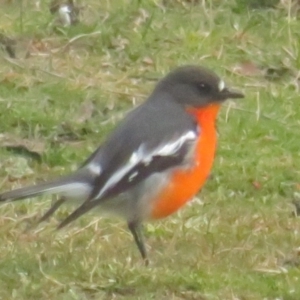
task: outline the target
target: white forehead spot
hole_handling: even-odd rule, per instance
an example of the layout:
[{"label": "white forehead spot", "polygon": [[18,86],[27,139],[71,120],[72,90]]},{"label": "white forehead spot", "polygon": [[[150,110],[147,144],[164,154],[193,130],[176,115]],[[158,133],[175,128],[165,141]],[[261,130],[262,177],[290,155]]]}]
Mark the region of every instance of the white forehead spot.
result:
[{"label": "white forehead spot", "polygon": [[219,91],[223,91],[223,90],[225,87],[225,82],[222,80],[220,80],[218,86]]}]

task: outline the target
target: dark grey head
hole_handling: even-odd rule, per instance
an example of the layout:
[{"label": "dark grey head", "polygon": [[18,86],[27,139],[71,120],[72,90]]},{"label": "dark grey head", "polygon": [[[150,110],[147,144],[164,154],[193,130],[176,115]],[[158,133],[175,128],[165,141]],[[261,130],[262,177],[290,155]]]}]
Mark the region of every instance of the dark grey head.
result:
[{"label": "dark grey head", "polygon": [[208,104],[222,102],[230,98],[243,98],[244,96],[241,92],[229,90],[225,85],[224,81],[219,78],[214,72],[204,67],[190,66],[184,66],[178,68],[171,72],[159,82],[154,92],[165,92],[171,94],[175,101],[185,106],[189,106],[200,107]]}]

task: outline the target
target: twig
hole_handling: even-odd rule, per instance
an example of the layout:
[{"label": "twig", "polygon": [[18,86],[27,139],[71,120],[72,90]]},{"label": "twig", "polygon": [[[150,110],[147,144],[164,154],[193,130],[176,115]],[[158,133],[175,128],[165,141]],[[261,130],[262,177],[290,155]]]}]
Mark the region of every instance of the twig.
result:
[{"label": "twig", "polygon": [[257,97],[256,98],[257,102],[256,117],[257,121],[259,121],[260,113],[260,98],[259,97],[260,93],[258,91],[257,93]]},{"label": "twig", "polygon": [[2,188],[4,184],[8,179],[8,175],[4,177],[0,184],[1,189]]},{"label": "twig", "polygon": [[[32,71],[37,71],[42,72],[55,77],[66,79],[71,79],[69,78],[68,78],[62,75],[55,73],[51,72],[41,69],[34,67],[28,67],[29,70]],[[22,69],[26,69],[26,67],[23,65],[19,64],[14,60],[10,59],[6,57],[3,57],[6,61]]]},{"label": "twig", "polygon": [[90,275],[89,279],[90,283],[93,283],[93,277],[95,272],[99,267],[99,255],[96,256],[96,261],[93,261],[94,266],[92,270],[90,271]]},{"label": "twig", "polygon": [[65,79],[71,80],[72,79],[59,74],[51,72],[41,69],[35,68],[31,68],[31,70],[42,72],[52,76],[60,78]]},{"label": "twig", "polygon": [[104,88],[102,89],[104,90],[111,93],[122,95],[133,97],[147,98],[146,97],[146,95],[144,94],[134,94],[126,92],[118,91],[110,89]]},{"label": "twig", "polygon": [[72,236],[74,236],[80,233],[88,228],[92,226],[96,223],[100,221],[99,220],[100,218],[95,219],[97,220],[92,221],[87,225],[79,229],[72,233]]},{"label": "twig", "polygon": [[286,47],[282,47],[282,48],[292,59],[296,60],[297,59],[295,55],[287,48]]},{"label": "twig", "polygon": [[232,104],[230,101],[228,105],[226,105],[227,109],[226,108],[225,122],[227,123],[228,122],[229,114],[230,110],[232,106]]},{"label": "twig", "polygon": [[12,64],[22,69],[25,69],[25,67],[19,64],[14,60],[11,59],[7,57],[3,57],[3,59],[4,59],[11,64]]},{"label": "twig", "polygon": [[41,259],[42,258],[38,257],[39,267],[39,269],[41,273],[45,278],[54,283],[60,286],[64,286],[64,284],[51,277],[44,272],[42,268],[42,264]]},{"label": "twig", "polygon": [[[280,123],[284,125],[288,125],[286,123],[281,121],[277,119],[275,119],[269,116],[262,114],[260,114],[260,118],[261,117],[277,122]],[[232,109],[241,111],[256,115],[257,115],[257,112],[251,111],[252,110],[247,110],[242,108],[236,107],[231,107]],[[224,107],[228,107],[228,105],[224,105]]]},{"label": "twig", "polygon": [[96,35],[101,34],[101,31],[97,31],[95,32],[94,32],[86,34],[81,34],[76,36],[71,39],[63,46],[57,49],[55,50],[57,51],[51,51],[55,53],[62,51],[63,51],[69,46],[73,43],[78,40],[86,37],[90,37]]},{"label": "twig", "polygon": [[23,0],[19,1],[21,2],[20,5],[20,32],[23,33],[23,23],[24,7]]},{"label": "twig", "polygon": [[228,248],[222,249],[218,251],[215,252],[215,255],[219,255],[226,252],[241,251],[249,251],[253,250],[253,247],[236,247],[232,248]]},{"label": "twig", "polygon": [[255,271],[264,273],[275,274],[286,274],[287,272],[287,270],[285,268],[273,269],[260,268],[256,268],[256,269],[253,270]]}]

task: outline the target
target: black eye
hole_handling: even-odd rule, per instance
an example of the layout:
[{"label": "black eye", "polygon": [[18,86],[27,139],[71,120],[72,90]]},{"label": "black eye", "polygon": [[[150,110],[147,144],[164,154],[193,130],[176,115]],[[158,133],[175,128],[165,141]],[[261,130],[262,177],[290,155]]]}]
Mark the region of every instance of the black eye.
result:
[{"label": "black eye", "polygon": [[207,84],[202,82],[203,83],[199,83],[197,86],[198,90],[202,93],[207,93],[211,91],[211,87]]}]

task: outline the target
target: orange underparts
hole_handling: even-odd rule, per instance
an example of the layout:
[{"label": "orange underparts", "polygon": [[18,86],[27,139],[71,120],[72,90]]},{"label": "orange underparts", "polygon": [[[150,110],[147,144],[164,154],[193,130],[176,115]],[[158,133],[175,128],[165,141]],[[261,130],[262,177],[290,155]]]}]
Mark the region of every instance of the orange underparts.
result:
[{"label": "orange underparts", "polygon": [[210,173],[215,154],[217,138],[215,127],[215,123],[218,112],[220,108],[220,104],[212,104],[204,108],[190,108],[186,111],[193,115],[197,121],[200,129],[200,134],[196,148],[194,160],[195,162],[191,168],[180,171],[181,170],[175,171],[171,178],[170,182],[156,197],[156,199],[153,203],[153,207],[150,218],[156,219],[165,217],[173,213],[189,201],[197,194],[204,184]]}]

